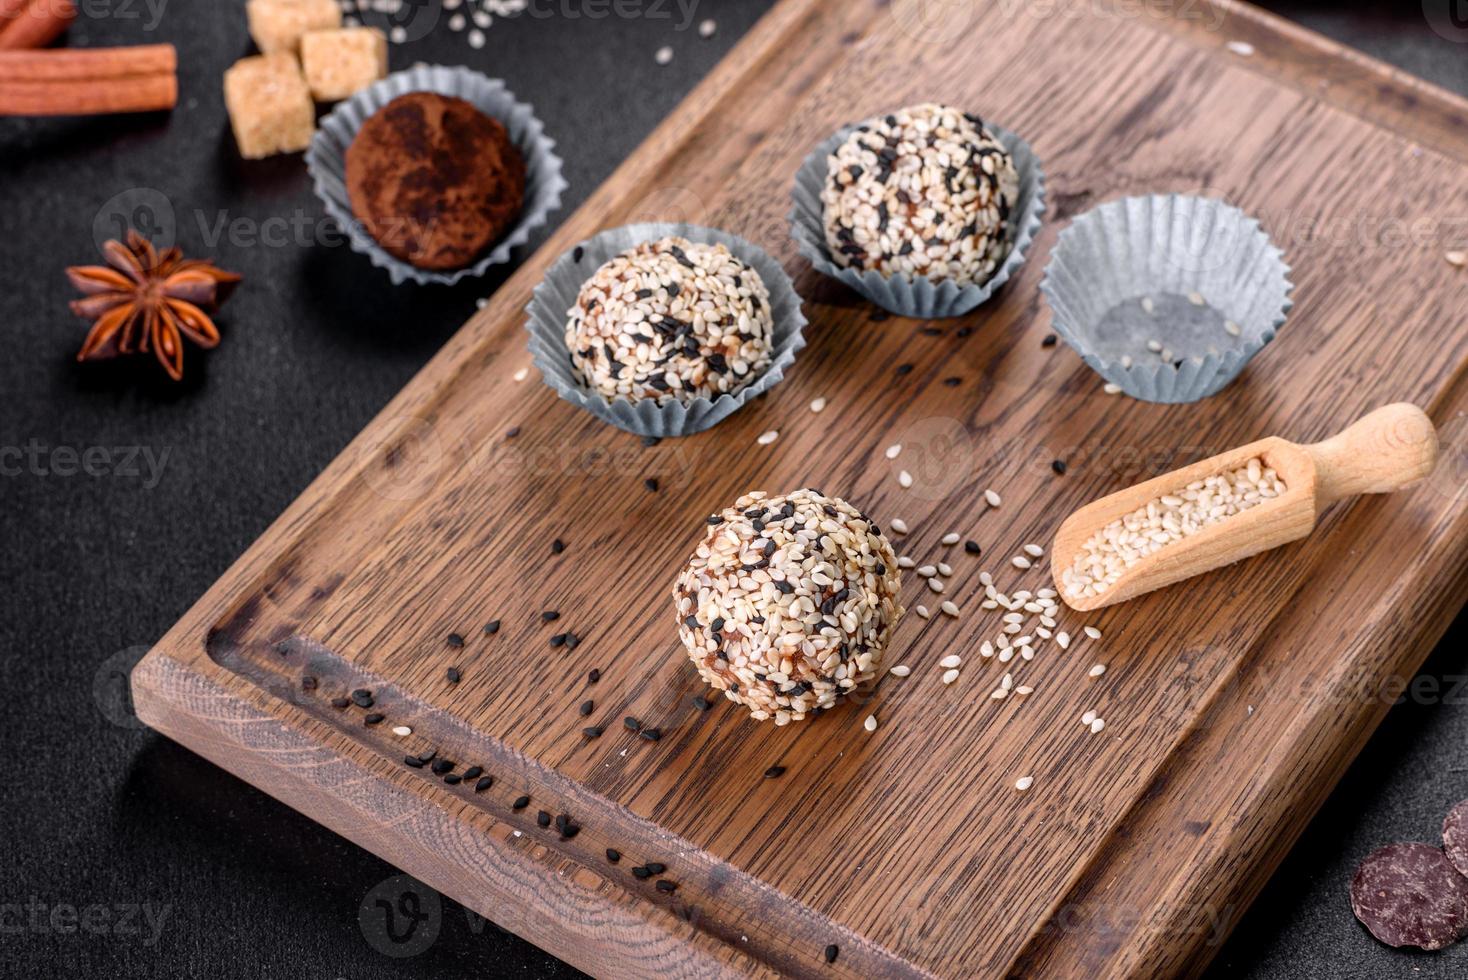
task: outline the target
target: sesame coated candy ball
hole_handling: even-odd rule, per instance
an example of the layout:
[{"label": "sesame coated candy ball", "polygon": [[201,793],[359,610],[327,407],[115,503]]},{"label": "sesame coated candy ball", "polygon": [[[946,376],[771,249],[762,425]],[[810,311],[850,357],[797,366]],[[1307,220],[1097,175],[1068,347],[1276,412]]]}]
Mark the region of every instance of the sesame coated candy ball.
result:
[{"label": "sesame coated candy ball", "polygon": [[635,246],[604,263],[581,288],[575,306],[569,311],[565,337],[574,373],[580,382],[609,399],[654,400],[659,404],[736,393],[760,375],[772,362],[773,328],[769,291],[759,274],[721,244],[709,245],[671,237]]},{"label": "sesame coated candy ball", "polygon": [[674,592],[680,637],[702,677],[727,697],[748,707],[755,720],[774,719],[778,726],[819,713],[878,672],[885,648],[903,611],[899,601],[900,575],[893,549],[878,527],[848,502],[806,488],[781,497],[753,491],[708,520],[707,534],[678,578]]},{"label": "sesame coated candy ball", "polygon": [[828,159],[828,178],[822,195],[827,243],[837,264],[857,270],[874,269],[882,275],[954,281],[962,286],[987,282],[1007,254],[1011,243],[1010,213],[1018,194],[1019,179],[1013,160],[998,139],[976,117],[942,105],[926,104],[904,109],[860,124]]}]

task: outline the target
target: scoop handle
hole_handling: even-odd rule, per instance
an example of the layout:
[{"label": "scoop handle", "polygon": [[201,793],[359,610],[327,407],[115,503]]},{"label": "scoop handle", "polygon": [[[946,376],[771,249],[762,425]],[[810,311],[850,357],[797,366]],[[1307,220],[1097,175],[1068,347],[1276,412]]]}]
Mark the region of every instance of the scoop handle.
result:
[{"label": "scoop handle", "polygon": [[1318,510],[1346,497],[1369,493],[1383,493],[1397,490],[1429,475],[1435,466],[1438,452],[1438,439],[1433,423],[1421,409],[1409,403],[1395,403],[1375,410],[1330,439],[1306,447],[1316,465],[1317,479],[1316,501]]}]

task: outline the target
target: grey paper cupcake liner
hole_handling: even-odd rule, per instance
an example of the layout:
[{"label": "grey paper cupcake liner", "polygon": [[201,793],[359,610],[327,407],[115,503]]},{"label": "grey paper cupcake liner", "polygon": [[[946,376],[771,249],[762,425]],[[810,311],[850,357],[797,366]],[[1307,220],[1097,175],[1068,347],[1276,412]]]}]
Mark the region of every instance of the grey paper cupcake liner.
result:
[{"label": "grey paper cupcake liner", "polygon": [[1187,403],[1215,394],[1236,378],[1251,358],[1274,338],[1293,304],[1288,266],[1257,220],[1220,200],[1182,195],[1152,196],[1114,200],[1080,216],[1059,236],[1040,287],[1053,312],[1053,329],[1101,376],[1135,398],[1160,403]]},{"label": "grey paper cupcake liner", "polygon": [[793,206],[790,216],[792,235],[801,254],[821,273],[842,282],[878,306],[900,316],[931,319],[965,315],[986,301],[1017,272],[1041,225],[1044,212],[1044,175],[1040,161],[1026,141],[1010,131],[986,121],[984,126],[1004,145],[1014,162],[1019,178],[1018,196],[1011,209],[1010,251],[991,277],[982,284],[960,285],[950,280],[933,281],[925,277],[884,276],[873,269],[858,271],[838,265],[831,256],[825,233],[822,194],[829,171],[828,159],[856,127],[849,124],[817,147],[801,164],[792,194]]},{"label": "grey paper cupcake liner", "polygon": [[[506,262],[561,203],[561,195],[568,185],[562,174],[562,163],[531,106],[518,101],[502,82],[462,67],[422,66],[388,76],[339,104],[321,123],[305,157],[317,194],[331,217],[345,230],[351,247],[387,271],[394,285],[409,280],[422,284],[454,285],[466,277],[481,277],[491,266]],[[520,219],[515,226],[470,266],[449,272],[421,269],[386,252],[354,216],[345,185],[345,152],[366,120],[394,99],[414,91],[428,91],[463,99],[502,123],[526,162],[526,187]]]},{"label": "grey paper cupcake liner", "polygon": [[[802,333],[807,321],[801,311],[801,301],[785,271],[762,249],[728,232],[684,223],[643,223],[603,231],[556,259],[537,288],[527,308],[531,356],[545,383],[566,400],[614,426],[640,436],[661,438],[691,435],[716,425],[754,398],[777,385],[806,343]],[[702,396],[687,402],[672,400],[660,406],[653,401],[610,400],[582,385],[574,376],[565,337],[568,312],[576,303],[581,287],[603,263],[635,245],[671,236],[680,236],[699,243],[724,245],[730,252],[759,273],[769,291],[773,331],[772,361],[762,374],[739,391],[712,399]]]}]

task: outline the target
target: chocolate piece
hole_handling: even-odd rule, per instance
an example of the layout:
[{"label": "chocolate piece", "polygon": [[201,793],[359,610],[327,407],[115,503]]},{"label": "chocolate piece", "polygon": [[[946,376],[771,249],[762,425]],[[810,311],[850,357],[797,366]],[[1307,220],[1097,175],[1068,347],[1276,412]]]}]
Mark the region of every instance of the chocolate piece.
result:
[{"label": "chocolate piece", "polygon": [[503,125],[464,100],[428,92],[413,92],[394,99],[365,122],[346,153],[346,184],[353,212],[373,238],[389,253],[422,269],[451,270],[468,266],[516,223],[523,205],[527,166]]},{"label": "chocolate piece", "polygon": [[1412,946],[1426,950],[1442,949],[1468,933],[1468,879],[1458,872],[1440,848],[1421,843],[1389,844],[1365,858],[1352,880],[1350,893],[1353,912],[1377,940],[1394,947]]}]

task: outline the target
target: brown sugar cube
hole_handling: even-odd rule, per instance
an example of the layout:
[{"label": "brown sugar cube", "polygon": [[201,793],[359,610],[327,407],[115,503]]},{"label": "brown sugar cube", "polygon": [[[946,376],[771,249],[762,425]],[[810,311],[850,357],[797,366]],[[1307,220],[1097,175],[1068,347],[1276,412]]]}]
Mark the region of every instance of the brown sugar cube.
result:
[{"label": "brown sugar cube", "polygon": [[258,159],[278,153],[298,152],[308,147],[314,133],[314,107],[307,85],[294,56],[286,52],[245,58],[226,71],[224,78],[225,102],[241,155],[248,159]]},{"label": "brown sugar cube", "polygon": [[246,10],[250,33],[262,52],[268,54],[282,51],[297,52],[302,35],[309,31],[337,28],[342,24],[342,12],[338,0],[248,0]]},{"label": "brown sugar cube", "polygon": [[301,55],[305,78],[316,101],[329,102],[345,99],[386,75],[388,55],[387,38],[380,30],[369,28],[346,28],[309,32],[301,37]]}]

